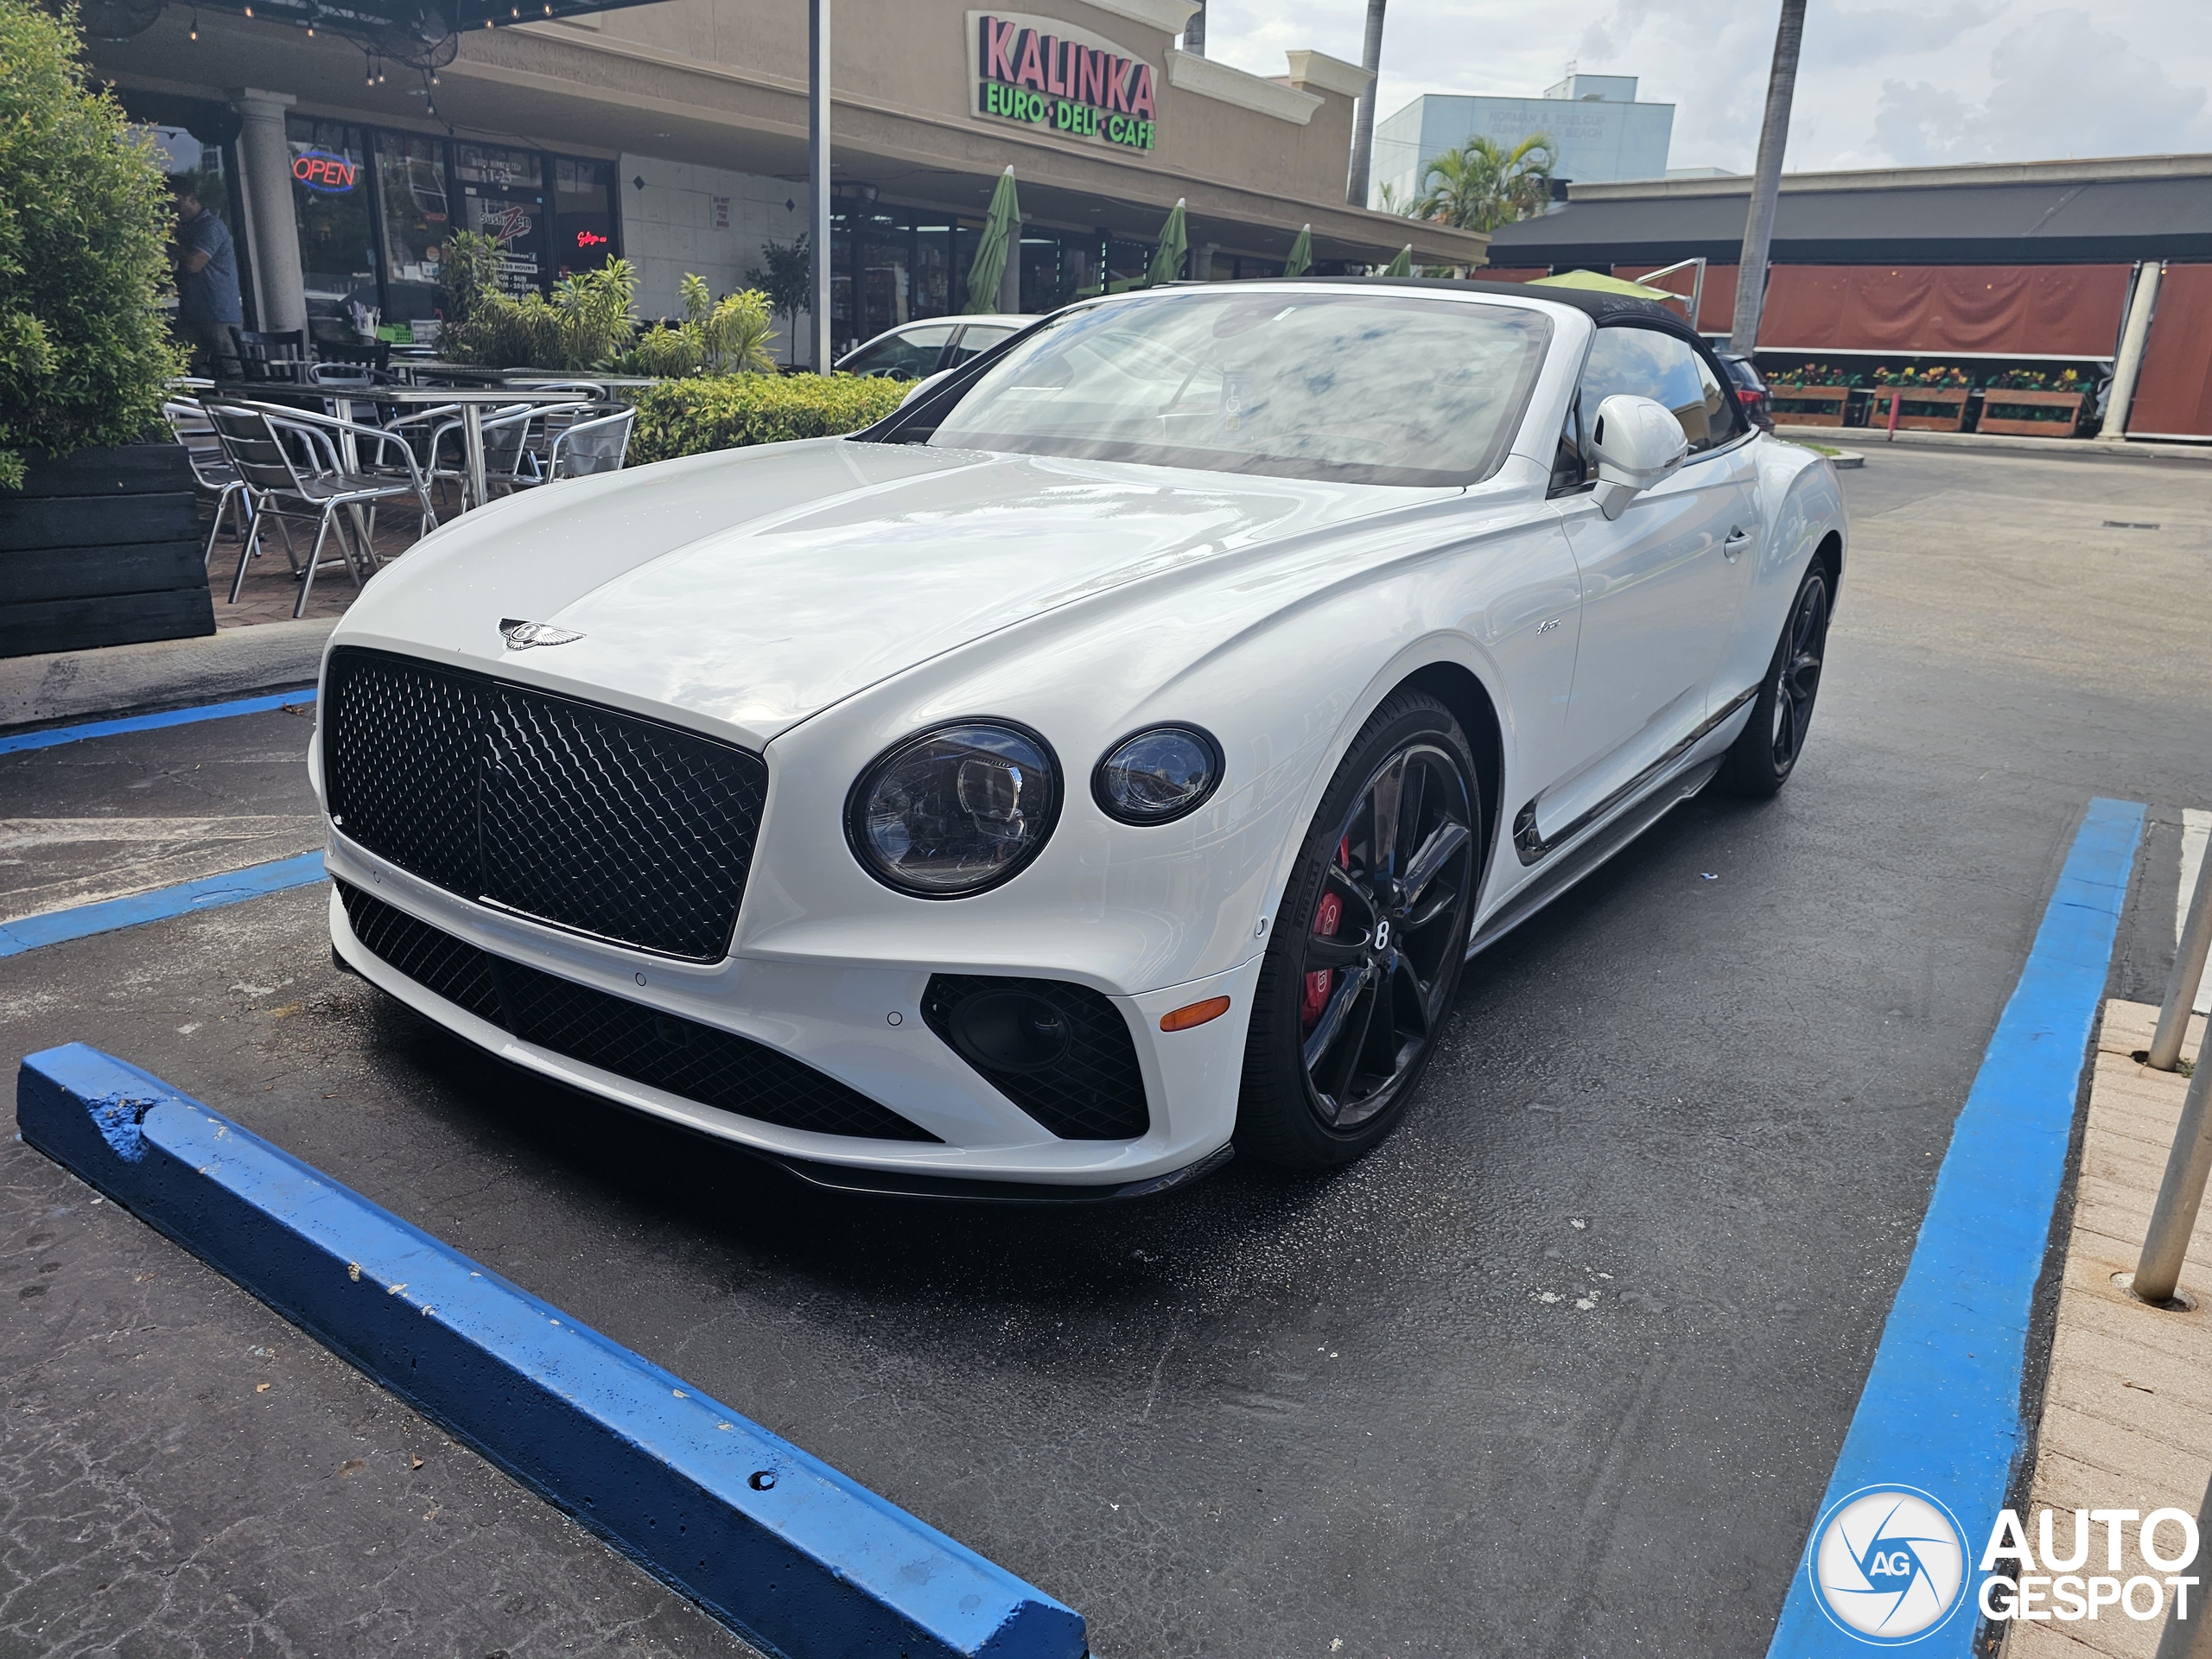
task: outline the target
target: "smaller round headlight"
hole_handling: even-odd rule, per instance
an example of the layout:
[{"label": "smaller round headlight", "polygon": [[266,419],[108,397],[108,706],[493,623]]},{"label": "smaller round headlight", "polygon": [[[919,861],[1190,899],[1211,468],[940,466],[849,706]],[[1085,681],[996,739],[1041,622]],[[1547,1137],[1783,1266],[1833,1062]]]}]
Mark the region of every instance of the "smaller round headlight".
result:
[{"label": "smaller round headlight", "polygon": [[1135,825],[1161,824],[1185,816],[1203,804],[1219,783],[1224,766],[1220,748],[1209,734],[1194,727],[1171,725],[1147,728],[1123,739],[1102,759],[1093,776],[1093,796],[1103,810],[1120,822]]},{"label": "smaller round headlight", "polygon": [[921,898],[953,898],[978,893],[1011,878],[1040,850],[1058,815],[1059,784],[1051,752],[1039,735],[1008,722],[963,721],[918,734],[880,756],[855,784],[846,809],[848,839],[864,868],[886,884]]}]

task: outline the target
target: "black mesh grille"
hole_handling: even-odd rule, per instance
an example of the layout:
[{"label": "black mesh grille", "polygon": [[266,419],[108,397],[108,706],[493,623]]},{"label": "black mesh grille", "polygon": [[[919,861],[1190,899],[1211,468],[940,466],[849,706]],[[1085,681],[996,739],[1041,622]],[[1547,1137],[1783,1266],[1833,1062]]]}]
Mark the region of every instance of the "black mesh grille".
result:
[{"label": "black mesh grille", "polygon": [[331,659],[323,716],[325,782],[330,809],[348,839],[448,891],[586,934],[675,957],[712,961],[726,953],[745,885],[765,795],[766,768],[760,758],[715,740],[584,702],[378,652],[340,648]]},{"label": "black mesh grille", "polygon": [[526,1041],[656,1088],[762,1122],[818,1133],[892,1140],[935,1141],[936,1137],[849,1087],[776,1051],[734,1033],[650,1008],[493,955],[425,924],[342,880],[336,883],[355,937],[380,959],[439,995]]},{"label": "black mesh grille", "polygon": [[1039,998],[1056,1008],[1069,1030],[1069,1047],[1058,1061],[1042,1071],[1015,1071],[995,1068],[964,1052],[962,1058],[1051,1133],[1062,1139],[1118,1140],[1141,1137],[1149,1128],[1148,1109],[1135,1046],[1122,1015],[1108,997],[1089,988],[1045,979],[932,974],[923,998],[923,1018],[939,1038],[961,1052],[952,1035],[952,1012],[965,997],[989,991],[1016,991]]}]

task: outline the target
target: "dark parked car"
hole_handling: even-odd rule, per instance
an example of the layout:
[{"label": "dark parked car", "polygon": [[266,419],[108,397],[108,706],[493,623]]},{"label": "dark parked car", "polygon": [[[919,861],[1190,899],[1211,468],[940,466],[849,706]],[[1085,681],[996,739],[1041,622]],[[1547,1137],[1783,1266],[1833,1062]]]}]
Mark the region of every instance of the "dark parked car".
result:
[{"label": "dark parked car", "polygon": [[1770,435],[1776,429],[1769,387],[1750,358],[1721,349],[1715,353],[1731,377],[1738,400],[1748,419],[1761,430]]}]

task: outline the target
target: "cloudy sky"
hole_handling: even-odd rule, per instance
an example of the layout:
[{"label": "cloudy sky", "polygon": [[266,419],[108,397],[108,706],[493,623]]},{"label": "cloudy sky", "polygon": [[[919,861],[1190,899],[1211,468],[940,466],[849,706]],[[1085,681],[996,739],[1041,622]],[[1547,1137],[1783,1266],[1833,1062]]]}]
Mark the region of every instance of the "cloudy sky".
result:
[{"label": "cloudy sky", "polygon": [[[2051,6],[2047,0],[1811,0],[1786,164],[1789,170],[2212,150],[2212,0],[2099,0],[2092,6]],[[1538,94],[1572,61],[1585,72],[1641,76],[1640,98],[1675,104],[1670,165],[1751,168],[1779,4],[1774,0],[1389,0],[1379,109],[1386,116],[1423,92]],[[1285,49],[1307,48],[1358,60],[1365,0],[1209,0],[1208,54],[1261,74],[1281,75]]]}]

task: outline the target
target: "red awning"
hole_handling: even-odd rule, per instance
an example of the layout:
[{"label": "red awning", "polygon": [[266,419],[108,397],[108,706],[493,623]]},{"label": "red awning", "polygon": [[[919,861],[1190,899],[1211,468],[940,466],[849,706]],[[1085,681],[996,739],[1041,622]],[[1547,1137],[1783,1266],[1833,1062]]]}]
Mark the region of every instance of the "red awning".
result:
[{"label": "red awning", "polygon": [[2212,264],[2169,264],[2162,279],[2138,386],[2126,428],[2131,435],[2212,436]]},{"label": "red awning", "polygon": [[2008,355],[2108,359],[2113,356],[2132,273],[2127,264],[2102,265],[1874,266],[1776,265],[1771,270],[1759,335],[1760,349]]},{"label": "red awning", "polygon": [[[1697,326],[1700,333],[1726,334],[1732,330],[1739,267],[1733,265],[1709,264],[1707,270]],[[1681,270],[1660,278],[1653,285],[1682,295],[1687,301],[1694,282],[1694,270]],[[1648,271],[1664,268],[1646,264],[1612,266],[1611,275],[1628,280],[1641,280]]]}]

